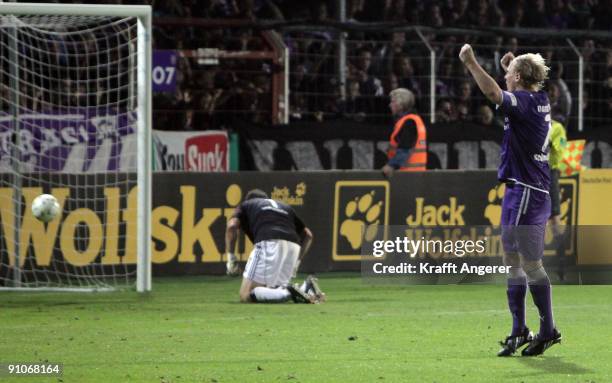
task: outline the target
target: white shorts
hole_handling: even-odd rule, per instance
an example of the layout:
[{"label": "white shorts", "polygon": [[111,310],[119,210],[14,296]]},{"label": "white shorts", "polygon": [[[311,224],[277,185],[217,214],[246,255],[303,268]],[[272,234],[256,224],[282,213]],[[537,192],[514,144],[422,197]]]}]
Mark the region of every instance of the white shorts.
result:
[{"label": "white shorts", "polygon": [[250,255],[246,265],[243,277],[251,280],[255,282],[269,287],[284,286],[288,285],[292,276],[294,267],[298,259],[301,247],[296,243],[285,240],[276,239],[274,240],[266,240],[256,243]]}]

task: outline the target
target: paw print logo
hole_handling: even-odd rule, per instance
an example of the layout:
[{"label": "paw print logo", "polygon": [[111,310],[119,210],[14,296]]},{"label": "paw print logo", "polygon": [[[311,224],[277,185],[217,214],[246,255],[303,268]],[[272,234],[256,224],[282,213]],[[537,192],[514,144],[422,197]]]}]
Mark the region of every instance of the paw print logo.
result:
[{"label": "paw print logo", "polygon": [[367,241],[373,241],[378,232],[378,226],[380,223],[380,217],[382,209],[383,201],[374,202],[376,191],[371,191],[359,197],[346,203],[345,212],[346,219],[342,223],[340,227],[340,235],[344,237],[349,243],[352,249],[356,250],[360,248],[364,239]]},{"label": "paw print logo", "polygon": [[367,246],[377,239],[386,239],[387,233],[380,228],[388,226],[389,212],[389,192],[390,186],[388,181],[343,180],[336,182],[335,187],[332,250],[332,258],[336,261],[360,261],[364,259],[363,250],[367,251]]},{"label": "paw print logo", "polygon": [[484,213],[484,217],[488,219],[490,224],[495,228],[499,227],[501,222],[501,218],[502,208],[501,204],[505,191],[505,184],[499,184],[490,190],[488,194],[488,204],[485,209]]},{"label": "paw print logo", "polygon": [[305,195],[306,193],[306,184],[303,182],[299,182],[301,183],[297,184],[295,189],[295,193],[297,197],[301,197]]}]

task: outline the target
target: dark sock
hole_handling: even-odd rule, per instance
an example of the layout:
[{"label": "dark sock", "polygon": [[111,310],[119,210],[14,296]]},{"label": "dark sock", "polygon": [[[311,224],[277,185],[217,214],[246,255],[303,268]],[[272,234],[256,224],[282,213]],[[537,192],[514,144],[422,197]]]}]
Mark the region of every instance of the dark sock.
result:
[{"label": "dark sock", "polygon": [[550,281],[547,276],[546,278],[538,280],[529,284],[529,288],[533,298],[534,303],[538,309],[540,318],[540,335],[547,338],[553,335],[554,323],[552,305],[552,295]]},{"label": "dark sock", "polygon": [[526,327],[526,317],[525,300],[527,289],[527,281],[525,277],[519,277],[517,278],[509,278],[507,292],[508,304],[513,320],[512,331],[511,336],[517,336],[523,333]]}]

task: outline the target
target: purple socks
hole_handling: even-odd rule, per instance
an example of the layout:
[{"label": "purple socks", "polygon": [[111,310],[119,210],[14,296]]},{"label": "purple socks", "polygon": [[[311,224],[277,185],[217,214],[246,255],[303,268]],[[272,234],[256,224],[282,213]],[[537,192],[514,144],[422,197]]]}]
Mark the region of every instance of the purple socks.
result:
[{"label": "purple socks", "polygon": [[517,336],[523,333],[526,327],[526,314],[525,301],[527,289],[527,281],[525,277],[520,277],[516,278],[509,278],[507,291],[508,303],[509,309],[512,315],[513,323],[511,336]]},{"label": "purple socks", "polygon": [[544,337],[548,337],[552,336],[554,328],[553,312],[552,307],[552,297],[550,280],[546,276],[546,278],[538,280],[529,284],[529,287],[534,303],[538,309],[540,318],[540,334]]}]

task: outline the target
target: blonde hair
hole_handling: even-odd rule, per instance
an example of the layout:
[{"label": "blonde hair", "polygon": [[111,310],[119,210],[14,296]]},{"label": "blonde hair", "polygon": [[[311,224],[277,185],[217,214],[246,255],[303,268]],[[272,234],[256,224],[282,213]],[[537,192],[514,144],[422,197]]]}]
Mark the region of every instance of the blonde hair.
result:
[{"label": "blonde hair", "polygon": [[515,72],[520,75],[520,81],[525,87],[534,88],[537,92],[543,87],[544,81],[548,79],[548,74],[550,69],[546,64],[544,58],[539,54],[528,53],[526,54],[520,55],[513,59]]},{"label": "blonde hair", "polygon": [[391,91],[389,95],[392,100],[396,100],[399,105],[404,111],[408,111],[414,107],[415,101],[415,97],[413,92],[407,89],[403,88],[398,88]]}]

